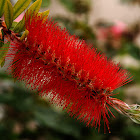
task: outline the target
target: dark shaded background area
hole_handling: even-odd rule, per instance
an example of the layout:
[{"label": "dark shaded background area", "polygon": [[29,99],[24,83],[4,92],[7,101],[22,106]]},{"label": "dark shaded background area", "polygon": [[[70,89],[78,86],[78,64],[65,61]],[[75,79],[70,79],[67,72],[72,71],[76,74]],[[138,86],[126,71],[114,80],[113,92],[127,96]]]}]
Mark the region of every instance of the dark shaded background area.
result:
[{"label": "dark shaded background area", "polygon": [[[128,118],[118,113],[114,110],[111,110],[115,116],[115,118],[111,117],[110,120],[110,125],[111,133],[106,132],[104,135],[104,125],[102,121],[101,124],[100,132],[94,128],[89,128],[84,124],[80,122],[75,119],[68,116],[68,114],[61,110],[50,104],[48,100],[40,98],[36,93],[25,88],[23,84],[18,82],[19,81],[14,82],[14,79],[1,70],[0,73],[0,140],[139,140],[140,136],[140,126],[134,123]],[[129,104],[135,103],[140,104],[140,44],[138,44],[136,40],[140,40],[140,21],[135,21],[129,26],[120,21],[118,23],[110,22],[103,20],[99,20],[95,22],[94,26],[89,25],[88,22],[89,13],[91,9],[91,4],[92,0],[58,0],[61,5],[65,7],[66,11],[71,13],[74,15],[72,19],[67,16],[58,15],[53,15],[53,19],[55,19],[62,27],[68,29],[70,33],[79,36],[80,39],[83,39],[97,49],[102,52],[116,61],[120,61],[122,67],[127,69],[134,77],[132,82],[116,90],[114,93],[120,93],[115,95],[118,98],[125,101]],[[42,6],[42,10],[47,9],[51,4],[51,0],[43,0]],[[138,4],[139,6],[139,0],[125,0],[125,4]],[[57,4],[56,7],[57,10]]]}]

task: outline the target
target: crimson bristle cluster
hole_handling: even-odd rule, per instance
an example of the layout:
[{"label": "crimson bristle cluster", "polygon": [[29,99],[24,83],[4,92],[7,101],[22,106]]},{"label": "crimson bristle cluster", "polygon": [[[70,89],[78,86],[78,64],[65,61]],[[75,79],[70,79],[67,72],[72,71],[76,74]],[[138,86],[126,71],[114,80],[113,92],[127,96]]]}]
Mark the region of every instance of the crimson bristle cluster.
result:
[{"label": "crimson bristle cluster", "polygon": [[[55,23],[50,19],[43,18],[42,16],[34,15],[33,17],[29,17],[26,21],[26,28],[29,32],[27,39],[20,43],[15,43],[16,47],[13,48],[18,52],[14,53],[13,52],[14,58],[12,61],[12,66],[10,67],[15,78],[19,80],[23,81],[28,85],[34,90],[38,89],[40,96],[49,96],[52,102],[66,109],[69,114],[83,121],[88,125],[98,127],[102,117],[109,130],[109,123],[108,119],[110,114],[112,114],[109,108],[111,105],[113,108],[113,103],[110,97],[113,95],[112,91],[117,88],[131,81],[131,78],[126,70],[121,69],[120,64],[115,64],[112,60],[108,59],[104,54],[97,53],[96,49],[90,47],[85,41],[81,40],[74,35],[70,35],[66,29],[62,29]],[[12,57],[11,53],[8,57]]]}]

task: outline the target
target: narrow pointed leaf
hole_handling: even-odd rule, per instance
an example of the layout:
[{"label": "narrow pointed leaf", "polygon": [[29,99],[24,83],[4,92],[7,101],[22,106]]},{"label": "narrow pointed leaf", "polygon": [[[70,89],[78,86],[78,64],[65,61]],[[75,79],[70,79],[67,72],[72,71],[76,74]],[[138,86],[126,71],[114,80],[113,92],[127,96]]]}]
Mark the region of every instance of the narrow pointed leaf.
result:
[{"label": "narrow pointed leaf", "polygon": [[4,35],[2,30],[0,28],[0,48],[3,46],[4,42]]},{"label": "narrow pointed leaf", "polygon": [[11,2],[8,0],[7,0],[4,8],[4,17],[6,25],[8,29],[11,27],[13,20],[13,8]]},{"label": "narrow pointed leaf", "polygon": [[14,6],[14,14],[13,19],[15,19],[28,7],[31,1],[32,0],[18,0]]},{"label": "narrow pointed leaf", "polygon": [[25,27],[25,17],[23,17],[23,19],[15,25],[15,26],[13,30],[15,33],[19,33],[23,31],[24,31]]},{"label": "narrow pointed leaf", "polygon": [[[42,0],[41,8],[42,6],[44,8],[49,6],[51,2],[50,0]],[[32,0],[35,2],[37,0]]]},{"label": "narrow pointed leaf", "polygon": [[[30,15],[34,13],[37,13],[39,11],[42,1],[43,0],[38,0],[32,4],[26,12],[25,14],[26,16]],[[25,29],[25,15],[22,20],[17,24],[13,30],[14,30],[14,32],[18,33],[24,31]]]},{"label": "narrow pointed leaf", "polygon": [[6,1],[7,0],[0,0],[0,16],[1,18],[3,14]]},{"label": "narrow pointed leaf", "polygon": [[18,23],[19,22],[13,22],[11,28],[9,29],[13,30]]},{"label": "narrow pointed leaf", "polygon": [[30,15],[34,13],[37,13],[39,10],[41,6],[42,0],[38,0],[34,2],[29,8],[26,12],[27,16],[29,13]]},{"label": "narrow pointed leaf", "polygon": [[27,31],[26,29],[25,31],[22,35],[20,39],[21,41],[25,39],[29,33],[28,29]]},{"label": "narrow pointed leaf", "polygon": [[1,68],[4,66],[5,62],[5,57],[1,63]]},{"label": "narrow pointed leaf", "polygon": [[38,15],[43,15],[44,18],[46,15],[46,18],[49,14],[49,10],[47,10],[43,12],[39,12]]},{"label": "narrow pointed leaf", "polygon": [[0,49],[0,65],[5,65],[3,64],[2,64],[4,60],[9,48],[10,42],[8,42],[4,44]]},{"label": "narrow pointed leaf", "polygon": [[37,13],[39,14],[37,15],[40,16],[41,14],[41,17],[42,15],[44,22],[47,17],[48,17],[49,13],[49,10],[46,11]]}]

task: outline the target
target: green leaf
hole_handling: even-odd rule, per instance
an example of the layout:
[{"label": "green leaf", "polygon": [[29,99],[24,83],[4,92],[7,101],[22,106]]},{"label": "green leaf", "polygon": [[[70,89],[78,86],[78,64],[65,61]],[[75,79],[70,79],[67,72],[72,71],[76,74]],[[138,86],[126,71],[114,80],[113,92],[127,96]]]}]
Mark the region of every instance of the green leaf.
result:
[{"label": "green leaf", "polygon": [[23,19],[15,25],[15,26],[13,30],[15,33],[19,33],[23,31],[24,31],[25,27],[25,17],[23,17]]},{"label": "green leaf", "polygon": [[4,17],[6,25],[8,29],[11,27],[13,20],[13,8],[11,2],[8,0],[7,0],[4,8]]},{"label": "green leaf", "polygon": [[50,10],[47,10],[43,12],[39,12],[38,14],[42,14],[44,16],[48,16],[50,12]]},{"label": "green leaf", "polygon": [[5,57],[7,53],[9,48],[10,42],[8,42],[4,44],[0,49],[0,65],[3,65],[4,62],[3,62],[5,59]]},{"label": "green leaf", "polygon": [[24,31],[25,29],[25,15],[28,16],[28,15],[32,15],[33,13],[37,13],[39,11],[42,1],[43,0],[38,0],[32,4],[26,12],[22,20],[17,24],[13,30],[14,30],[14,32],[18,33]]},{"label": "green leaf", "polygon": [[1,63],[1,68],[4,66],[5,62],[5,57]]},{"label": "green leaf", "polygon": [[36,0],[29,8],[26,12],[27,17],[28,15],[32,15],[33,13],[37,13],[39,10],[41,6],[42,0]]},{"label": "green leaf", "polygon": [[49,10],[47,10],[43,12],[39,12],[38,15],[42,15],[43,17],[47,17],[49,14]]},{"label": "green leaf", "polygon": [[11,27],[10,30],[13,30],[14,28],[18,23],[19,22],[13,22]]},{"label": "green leaf", "polygon": [[6,1],[7,0],[0,0],[0,16],[1,18],[3,14]]},{"label": "green leaf", "polygon": [[22,35],[20,39],[21,41],[25,39],[29,33],[28,29],[27,31],[26,29],[25,31]]},{"label": "green leaf", "polygon": [[0,29],[0,47],[2,47],[4,43],[4,34],[2,29]]},{"label": "green leaf", "polygon": [[[49,6],[51,1],[49,0],[42,0],[41,8],[42,7],[48,7]],[[32,0],[35,2],[37,0]]]},{"label": "green leaf", "polygon": [[18,0],[14,6],[14,14],[13,19],[15,19],[28,7],[31,1],[32,0]]}]

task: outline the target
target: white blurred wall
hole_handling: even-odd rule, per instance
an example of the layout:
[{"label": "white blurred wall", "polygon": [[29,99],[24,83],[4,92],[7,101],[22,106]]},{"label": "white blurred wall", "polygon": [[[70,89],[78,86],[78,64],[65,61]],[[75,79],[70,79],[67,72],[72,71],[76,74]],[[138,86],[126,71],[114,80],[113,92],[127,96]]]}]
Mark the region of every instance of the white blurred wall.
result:
[{"label": "white blurred wall", "polygon": [[[122,5],[121,0],[91,0],[91,12],[89,14],[89,24],[92,25],[99,19],[104,19],[106,21],[114,21],[118,20],[123,22],[127,24],[129,24],[133,23],[138,20],[140,20],[140,6],[136,5],[127,4],[123,4]],[[59,1],[60,0],[51,0],[51,4],[48,9],[50,9],[50,15],[61,15],[70,16],[68,17],[73,18],[73,14],[68,12],[65,7],[60,4]]]},{"label": "white blurred wall", "polygon": [[130,4],[126,3],[125,4],[120,1],[122,0],[91,0],[92,2],[92,7],[93,7],[91,12],[90,15],[90,22],[91,24],[94,20],[101,19],[106,19],[108,21],[113,21],[117,20],[122,21],[126,23],[132,23],[136,21],[136,20],[140,20],[140,5],[135,4],[135,5]]}]

